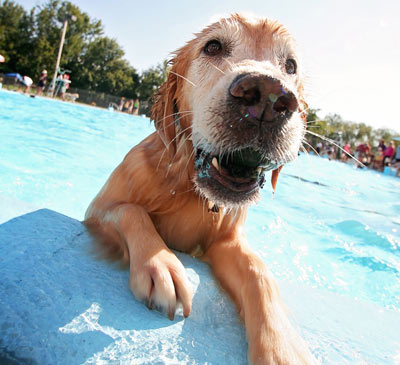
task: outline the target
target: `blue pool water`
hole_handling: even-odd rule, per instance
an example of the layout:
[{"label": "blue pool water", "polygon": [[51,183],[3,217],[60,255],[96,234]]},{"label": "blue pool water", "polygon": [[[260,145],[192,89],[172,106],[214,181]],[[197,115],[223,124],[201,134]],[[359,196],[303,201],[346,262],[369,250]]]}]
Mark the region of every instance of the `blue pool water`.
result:
[{"label": "blue pool water", "polygon": [[[400,179],[383,175],[374,171],[357,169],[352,166],[302,154],[296,161],[284,167],[278,181],[277,192],[273,198],[270,186],[265,185],[261,202],[251,208],[246,228],[250,244],[270,267],[276,277],[289,282],[298,283],[323,291],[327,291],[364,302],[368,302],[396,312],[400,312]],[[82,219],[87,206],[102,186],[109,175],[131,147],[154,130],[148,119],[94,108],[27,96],[0,90],[0,192],[39,207],[46,207],[77,219]]]}]

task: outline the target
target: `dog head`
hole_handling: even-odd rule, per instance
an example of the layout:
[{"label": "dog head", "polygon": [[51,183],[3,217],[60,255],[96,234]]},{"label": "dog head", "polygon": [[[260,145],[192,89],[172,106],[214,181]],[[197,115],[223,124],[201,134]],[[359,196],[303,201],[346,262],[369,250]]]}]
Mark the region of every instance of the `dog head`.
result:
[{"label": "dog head", "polygon": [[151,116],[169,152],[174,155],[177,150],[177,142],[191,137],[194,151],[194,183],[199,193],[220,206],[235,207],[257,200],[259,188],[263,186],[265,170],[273,170],[272,179],[274,186],[281,167],[296,157],[305,133],[305,123],[302,75],[294,41],[288,32],[277,22],[266,19],[251,19],[235,14],[207,27],[185,46],[176,52],[168,78],[156,96]]}]

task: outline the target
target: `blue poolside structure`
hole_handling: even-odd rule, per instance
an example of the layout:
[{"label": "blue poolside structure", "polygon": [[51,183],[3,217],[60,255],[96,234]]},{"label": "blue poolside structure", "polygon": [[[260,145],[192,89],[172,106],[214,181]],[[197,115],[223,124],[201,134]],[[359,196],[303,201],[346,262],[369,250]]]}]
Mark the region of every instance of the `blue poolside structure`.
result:
[{"label": "blue poolside structure", "polygon": [[[2,294],[0,298],[0,362],[7,360],[19,363],[56,364],[102,363],[165,364],[245,364],[247,360],[247,344],[244,329],[230,300],[217,286],[207,265],[187,255],[179,254],[195,291],[192,314],[186,319],[179,313],[173,322],[157,311],[151,311],[133,298],[128,285],[128,272],[95,258],[91,251],[91,242],[85,229],[80,222],[50,210],[42,209],[13,219],[0,225],[0,290]],[[294,320],[317,358],[326,363],[392,363],[399,348],[398,329],[400,325],[400,314],[396,312],[327,292],[316,290],[300,284],[280,282],[283,296]]]}]

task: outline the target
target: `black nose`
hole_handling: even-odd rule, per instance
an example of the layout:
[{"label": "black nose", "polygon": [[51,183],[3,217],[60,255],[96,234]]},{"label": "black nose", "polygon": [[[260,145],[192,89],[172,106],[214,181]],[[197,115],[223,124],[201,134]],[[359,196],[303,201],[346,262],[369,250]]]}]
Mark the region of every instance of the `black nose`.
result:
[{"label": "black nose", "polygon": [[249,114],[251,118],[261,121],[271,122],[282,121],[298,109],[298,103],[296,97],[292,92],[285,89],[279,80],[265,75],[257,74],[244,74],[235,78],[228,90],[233,102],[242,107],[244,113]]}]

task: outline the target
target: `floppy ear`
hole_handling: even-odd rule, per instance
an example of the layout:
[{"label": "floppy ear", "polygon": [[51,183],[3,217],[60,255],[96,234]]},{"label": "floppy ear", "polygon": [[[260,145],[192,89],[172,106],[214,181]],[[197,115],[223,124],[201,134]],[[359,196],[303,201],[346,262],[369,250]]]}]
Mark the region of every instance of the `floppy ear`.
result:
[{"label": "floppy ear", "polygon": [[184,91],[184,83],[192,83],[185,78],[189,66],[192,44],[190,41],[186,46],[177,51],[175,57],[169,62],[172,66],[170,70],[166,81],[159,89],[154,98],[154,104],[151,111],[151,119],[154,121],[156,129],[160,137],[163,141],[170,155],[173,156],[176,152],[177,140],[177,132],[183,130],[187,131],[190,127],[191,119],[191,115],[182,116],[180,106],[186,111],[188,109]]},{"label": "floppy ear", "polygon": [[164,143],[168,151],[173,155],[176,150],[176,144],[174,140],[176,135],[174,112],[174,101],[177,89],[177,76],[170,72],[165,83],[160,88],[154,97],[154,104],[151,111],[151,119],[154,121],[155,127],[160,137]]},{"label": "floppy ear", "polygon": [[299,88],[298,87],[299,93],[299,103],[298,112],[299,112],[302,119],[305,124],[306,127],[307,125],[307,117],[308,105],[304,97],[304,86],[301,84]]}]

